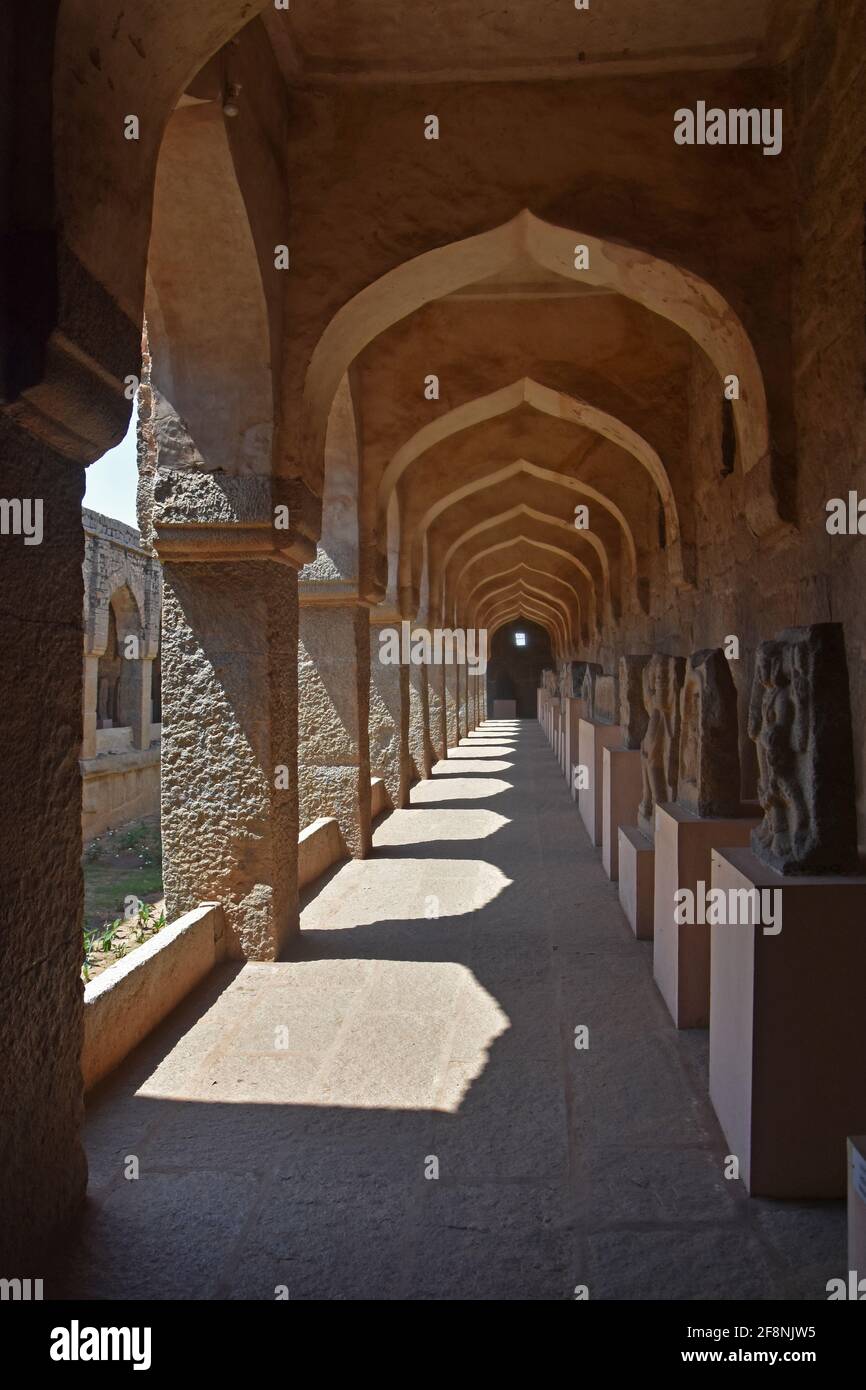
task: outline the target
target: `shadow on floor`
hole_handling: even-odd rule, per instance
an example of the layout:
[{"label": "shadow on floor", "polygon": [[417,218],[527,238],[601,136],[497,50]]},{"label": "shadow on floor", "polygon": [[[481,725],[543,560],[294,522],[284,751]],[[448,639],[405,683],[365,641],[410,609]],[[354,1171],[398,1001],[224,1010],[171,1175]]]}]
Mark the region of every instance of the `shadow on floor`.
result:
[{"label": "shadow on floor", "polygon": [[[635,941],[590,845],[543,734],[533,720],[493,740],[510,769],[455,776],[456,757],[413,792],[414,805],[380,824],[372,859],[340,865],[309,893],[291,960],[219,968],[91,1099],[86,1134],[92,1184],[84,1218],[45,1288],[51,1297],[273,1299],[281,1285],[299,1299],[569,1299],[585,1283],[592,1298],[689,1299],[824,1298],[826,1280],[845,1271],[843,1206],[759,1202],[723,1177],[726,1146],[706,1097],[706,1034],[675,1032],[651,978],[651,947]],[[489,723],[463,746],[472,755],[497,732]],[[573,1046],[578,1026],[589,1028],[589,1049]]]}]

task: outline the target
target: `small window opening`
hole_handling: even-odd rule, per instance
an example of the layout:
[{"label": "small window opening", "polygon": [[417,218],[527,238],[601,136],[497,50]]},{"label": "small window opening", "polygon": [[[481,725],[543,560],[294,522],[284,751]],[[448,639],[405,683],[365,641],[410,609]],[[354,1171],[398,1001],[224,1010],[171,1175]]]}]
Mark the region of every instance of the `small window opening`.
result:
[{"label": "small window opening", "polygon": [[521,647],[526,647],[527,643],[527,637],[525,632],[517,631],[514,635],[514,641],[516,646]]}]

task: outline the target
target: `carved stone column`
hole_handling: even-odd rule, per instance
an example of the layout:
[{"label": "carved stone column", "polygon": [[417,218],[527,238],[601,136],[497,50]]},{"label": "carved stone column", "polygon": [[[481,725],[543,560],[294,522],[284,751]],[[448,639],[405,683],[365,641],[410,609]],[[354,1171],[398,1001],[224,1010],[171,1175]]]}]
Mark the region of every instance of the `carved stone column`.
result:
[{"label": "carved stone column", "polygon": [[297,885],[298,790],[297,765],[297,646],[298,628],[297,567],[310,555],[310,541],[296,529],[276,529],[273,518],[282,510],[303,515],[304,491],[295,484],[257,477],[229,478],[176,469],[156,474],[153,487],[153,537],[163,565],[164,593],[162,668],[162,823],[164,879],[169,920],[207,900],[220,901],[227,917],[229,954],[254,959],[275,959],[298,928]]}]

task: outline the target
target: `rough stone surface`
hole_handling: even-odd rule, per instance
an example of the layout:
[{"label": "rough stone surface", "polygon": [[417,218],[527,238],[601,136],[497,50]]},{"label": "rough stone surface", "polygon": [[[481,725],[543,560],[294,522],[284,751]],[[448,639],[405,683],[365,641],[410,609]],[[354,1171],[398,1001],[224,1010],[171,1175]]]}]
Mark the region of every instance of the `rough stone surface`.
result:
[{"label": "rough stone surface", "polygon": [[0,865],[0,1116],[0,1255],[4,1276],[40,1277],[42,1245],[71,1217],[83,1198],[87,1170],[79,1134],[83,1113],[79,1059],[83,1037],[81,818],[81,781],[77,756],[81,739],[84,539],[80,511],[85,471],[24,435],[0,411],[0,444],[4,496],[45,498],[43,544],[25,547],[19,535],[0,538],[0,629],[4,650],[14,667],[14,678],[4,682],[0,734],[4,787]]},{"label": "rough stone surface", "polygon": [[342,606],[302,606],[298,662],[298,755],[299,813],[302,828],[320,817],[331,815],[337,819],[347,847],[354,856],[362,857],[369,851],[371,830],[369,726],[370,674],[370,644],[368,611],[361,605]]},{"label": "rough stone surface", "polygon": [[643,791],[638,813],[638,826],[650,840],[654,840],[654,814],[656,804],[676,800],[681,720],[680,696],[685,670],[685,659],[656,653],[652,655],[643,672],[644,701],[648,718],[646,731],[641,746],[642,779]]},{"label": "rough stone surface", "polygon": [[379,627],[370,626],[370,690],[368,731],[371,775],[383,777],[393,807],[404,807],[408,804],[409,788],[413,779],[409,739],[410,666],[401,664],[383,664],[380,657]]},{"label": "rough stone surface", "polygon": [[847,664],[841,624],[828,623],[785,630],[759,648],[750,708],[749,733],[756,745],[759,769],[758,794],[764,814],[763,822],[752,834],[752,845],[759,858],[780,872],[817,874],[853,871],[857,866],[853,752]]},{"label": "rough stone surface", "polygon": [[162,751],[162,828],[167,911],[170,921],[208,900],[223,904],[235,954],[257,959],[274,958],[297,928],[296,849],[298,829],[297,774],[297,584],[295,571],[268,560],[233,564],[164,565],[163,687],[168,718],[164,727]]},{"label": "rough stone surface", "polygon": [[681,695],[681,725],[677,801],[700,817],[731,817],[737,814],[741,805],[737,705],[737,694],[727,658],[720,647],[694,653],[687,659]]}]

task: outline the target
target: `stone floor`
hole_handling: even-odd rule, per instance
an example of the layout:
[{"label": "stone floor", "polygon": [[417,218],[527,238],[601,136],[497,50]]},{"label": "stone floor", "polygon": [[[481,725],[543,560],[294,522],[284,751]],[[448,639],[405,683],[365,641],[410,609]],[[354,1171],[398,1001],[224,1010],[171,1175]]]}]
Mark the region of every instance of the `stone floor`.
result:
[{"label": "stone floor", "polygon": [[[488,721],[414,790],[412,807],[381,822],[371,860],[339,867],[304,908],[302,939],[292,961],[223,968],[105,1085],[90,1107],[86,1136],[92,1188],[83,1226],[46,1292],[87,1298],[272,1299],[280,1287],[293,1299],[570,1299],[581,1284],[593,1299],[824,1299],[826,1280],[845,1272],[844,1209],[839,1203],[805,1205],[748,1200],[740,1184],[723,1178],[726,1147],[706,1097],[707,1035],[675,1032],[651,978],[651,945],[634,941],[538,724]],[[589,1050],[575,1050],[573,1033],[588,1026]],[[138,1180],[125,1178],[129,1155],[138,1159]]]}]

